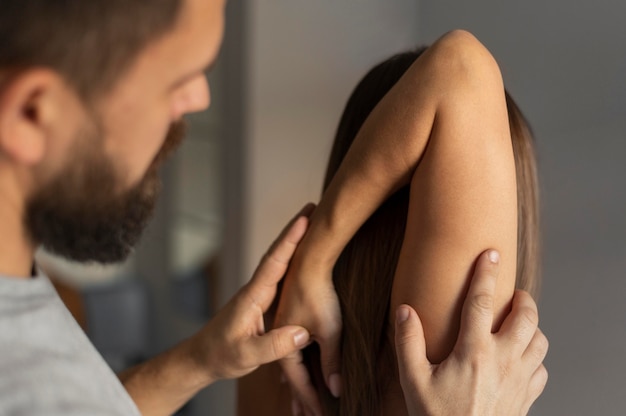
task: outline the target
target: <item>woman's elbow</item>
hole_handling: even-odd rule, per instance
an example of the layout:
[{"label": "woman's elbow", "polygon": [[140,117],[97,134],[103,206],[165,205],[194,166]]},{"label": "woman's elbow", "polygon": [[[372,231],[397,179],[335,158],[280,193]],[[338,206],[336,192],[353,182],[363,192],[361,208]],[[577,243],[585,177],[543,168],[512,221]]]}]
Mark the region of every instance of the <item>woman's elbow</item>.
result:
[{"label": "woman's elbow", "polygon": [[433,75],[444,81],[445,85],[457,87],[461,84],[474,86],[479,85],[483,87],[488,83],[503,86],[502,76],[496,60],[486,47],[470,32],[463,30],[454,30],[447,33],[437,40],[429,49],[426,54],[427,64],[433,71]]}]

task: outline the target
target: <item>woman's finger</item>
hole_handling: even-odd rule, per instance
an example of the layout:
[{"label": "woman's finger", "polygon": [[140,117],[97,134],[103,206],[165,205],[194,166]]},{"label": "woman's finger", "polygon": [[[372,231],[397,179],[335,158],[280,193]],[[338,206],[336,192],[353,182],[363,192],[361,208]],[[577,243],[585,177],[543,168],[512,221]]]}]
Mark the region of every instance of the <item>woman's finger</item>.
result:
[{"label": "woman's finger", "polygon": [[333,396],[337,398],[340,397],[342,388],[340,372],[341,370],[340,352],[341,329],[341,324],[337,325],[334,325],[329,334],[322,340],[318,339],[319,347],[320,347],[322,372],[328,388]]},{"label": "woman's finger", "polygon": [[316,391],[312,383],[307,369],[304,365],[301,350],[280,360],[280,364],[284,374],[293,392],[296,396],[297,400],[304,408],[309,410],[316,415],[322,416],[321,404]]}]

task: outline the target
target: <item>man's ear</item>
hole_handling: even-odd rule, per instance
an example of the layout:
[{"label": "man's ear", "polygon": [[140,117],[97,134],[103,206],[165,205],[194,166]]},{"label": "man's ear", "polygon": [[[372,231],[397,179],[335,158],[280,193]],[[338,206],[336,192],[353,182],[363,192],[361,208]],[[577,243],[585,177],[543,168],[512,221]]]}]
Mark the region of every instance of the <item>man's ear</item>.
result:
[{"label": "man's ear", "polygon": [[45,69],[31,69],[20,74],[9,80],[0,93],[0,153],[17,163],[24,165],[34,165],[39,163],[43,158],[49,136],[54,130],[53,126],[61,115],[60,103],[63,101],[60,95],[68,93],[68,88],[60,77],[52,71]]}]

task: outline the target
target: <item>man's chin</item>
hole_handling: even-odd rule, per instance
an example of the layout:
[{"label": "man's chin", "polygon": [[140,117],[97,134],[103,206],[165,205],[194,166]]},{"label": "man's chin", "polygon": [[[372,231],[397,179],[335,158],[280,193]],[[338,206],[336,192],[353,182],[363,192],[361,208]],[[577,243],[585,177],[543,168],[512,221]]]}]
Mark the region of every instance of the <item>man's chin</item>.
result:
[{"label": "man's chin", "polygon": [[97,201],[79,197],[71,205],[65,201],[47,197],[32,201],[29,205],[27,220],[27,227],[31,234],[32,240],[37,242],[49,252],[73,261],[105,264],[118,263],[126,260],[133,251],[153,215],[160,187],[160,180],[156,176],[146,178],[141,184],[116,201],[110,197],[100,196]]}]

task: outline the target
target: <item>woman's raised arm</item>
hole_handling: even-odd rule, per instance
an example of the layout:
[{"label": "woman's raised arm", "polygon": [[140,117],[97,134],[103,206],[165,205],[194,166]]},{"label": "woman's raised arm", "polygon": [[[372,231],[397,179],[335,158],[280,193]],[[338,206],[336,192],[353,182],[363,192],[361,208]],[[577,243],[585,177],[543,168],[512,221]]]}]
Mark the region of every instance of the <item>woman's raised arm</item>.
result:
[{"label": "woman's raised arm", "polygon": [[[514,159],[503,83],[497,64],[484,48],[472,39],[460,39],[452,48],[454,57],[448,65],[446,55],[425,61],[429,68],[423,72],[436,71],[439,75],[431,77],[436,106],[432,128],[425,143],[421,144],[422,136],[417,136],[422,153],[411,177],[408,219],[393,286],[391,302],[392,311],[401,303],[411,304],[421,317],[426,337],[428,356],[431,362],[439,362],[449,355],[457,336],[462,303],[476,258],[487,248],[497,248],[502,255],[501,272],[494,303],[498,317],[494,323],[495,330],[505,315],[505,307],[513,295],[516,271],[517,237],[517,191]],[[409,163],[414,161],[416,153],[412,153]],[[392,90],[392,96],[403,92]]]},{"label": "woman's raised arm", "polygon": [[[312,217],[309,230],[297,251],[287,276],[278,314],[279,324],[296,323],[307,327],[321,347],[323,371],[330,388],[339,393],[330,376],[339,369],[339,336],[341,321],[332,291],[331,271],[335,261],[347,243],[366,220],[394,191],[411,182],[411,196],[408,222],[392,296],[392,307],[404,302],[414,306],[420,314],[425,329],[428,354],[433,361],[443,358],[451,348],[456,334],[462,298],[473,262],[485,248],[497,248],[502,254],[502,283],[496,295],[497,309],[503,312],[512,294],[515,277],[517,222],[515,168],[508,123],[504,89],[499,68],[490,53],[469,33],[462,31],[449,32],[427,50],[411,67],[372,112],[360,131]],[[287,364],[285,370],[289,378],[290,369]]]}]

